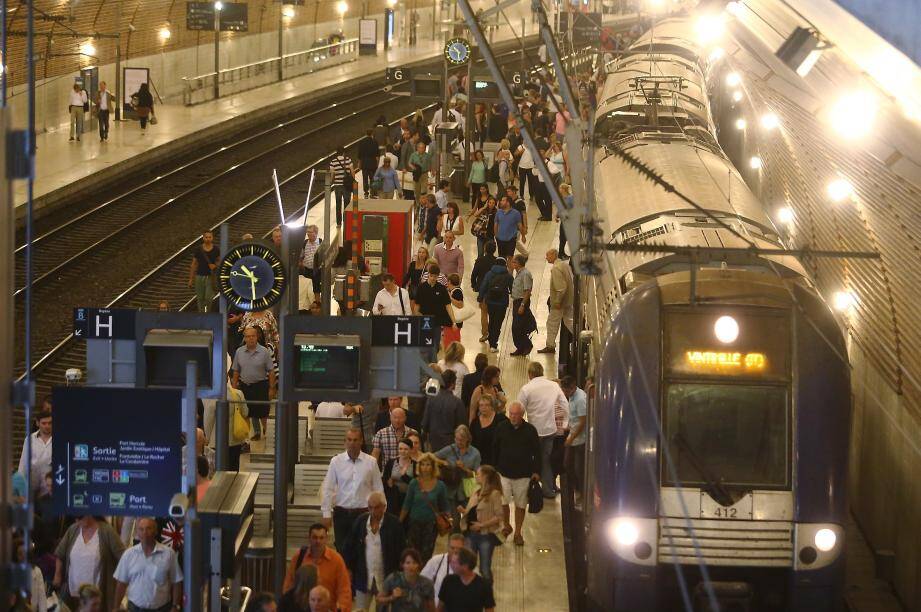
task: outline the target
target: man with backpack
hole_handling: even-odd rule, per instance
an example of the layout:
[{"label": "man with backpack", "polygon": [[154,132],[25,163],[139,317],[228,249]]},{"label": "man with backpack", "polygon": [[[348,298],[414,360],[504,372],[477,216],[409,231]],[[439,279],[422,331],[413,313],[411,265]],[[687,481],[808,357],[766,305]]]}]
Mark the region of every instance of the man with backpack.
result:
[{"label": "man with backpack", "polygon": [[[326,588],[332,594],[339,612],[350,612],[352,605],[351,581],[347,567],[341,555],[327,546],[328,530],[323,524],[315,523],[309,527],[309,545],[302,546],[292,559],[287,571],[283,585],[283,593],[294,587],[294,580],[297,569],[306,564],[317,566],[317,581],[318,585]],[[347,534],[340,534],[337,538],[346,539]]]},{"label": "man with backpack", "polygon": [[484,277],[479,289],[478,301],[486,304],[488,319],[488,340],[491,353],[497,353],[499,337],[508,306],[513,279],[507,267],[507,261],[500,256]]}]

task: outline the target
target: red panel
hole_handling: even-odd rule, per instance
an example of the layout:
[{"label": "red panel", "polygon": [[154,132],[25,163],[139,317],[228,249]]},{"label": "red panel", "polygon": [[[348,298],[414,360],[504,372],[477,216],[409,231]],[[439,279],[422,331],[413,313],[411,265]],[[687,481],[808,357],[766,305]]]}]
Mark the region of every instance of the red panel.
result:
[{"label": "red panel", "polygon": [[[412,258],[412,212],[382,212],[362,209],[358,212],[359,218],[358,230],[360,234],[362,218],[364,214],[384,215],[388,216],[388,235],[386,239],[387,245],[388,262],[387,271],[393,275],[399,285]],[[346,240],[352,240],[361,250],[364,243],[359,239],[354,241],[352,228],[353,210],[345,210],[344,235]]]}]

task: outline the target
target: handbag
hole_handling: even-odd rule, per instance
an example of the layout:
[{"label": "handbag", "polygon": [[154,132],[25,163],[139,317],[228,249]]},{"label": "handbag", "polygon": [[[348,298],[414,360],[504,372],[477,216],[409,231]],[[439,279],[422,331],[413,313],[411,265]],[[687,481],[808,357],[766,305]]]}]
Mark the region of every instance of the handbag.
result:
[{"label": "handbag", "polygon": [[439,536],[444,536],[451,532],[453,525],[452,517],[447,513],[441,513],[437,511],[431,503],[431,502],[426,501],[435,516],[436,524],[436,529]]},{"label": "handbag", "polygon": [[529,485],[528,494],[528,513],[539,513],[543,509],[544,501],[542,489],[540,483],[534,480],[531,480]]},{"label": "handbag", "polygon": [[486,238],[488,234],[489,216],[486,212],[477,216],[474,220],[471,226],[471,232],[475,237],[482,238]]},{"label": "handbag", "polygon": [[473,300],[469,300],[465,299],[463,308],[458,308],[452,304],[452,308],[454,313],[455,322],[459,323],[465,321],[470,318],[480,310],[477,307],[473,305]]},{"label": "handbag", "polygon": [[232,436],[234,440],[242,441],[246,439],[249,433],[249,425],[246,419],[242,415],[237,407],[232,405],[231,408],[233,410],[232,423]]},{"label": "handbag", "polygon": [[84,102],[83,105],[83,110],[84,112],[88,112],[89,110],[89,102]]},{"label": "handbag", "polygon": [[466,499],[470,499],[470,498],[477,489],[478,486],[474,477],[467,477],[462,480],[463,491]]},{"label": "handbag", "polygon": [[154,114],[152,110],[151,111],[150,117],[149,121],[150,125],[156,125],[158,122],[156,115]]}]

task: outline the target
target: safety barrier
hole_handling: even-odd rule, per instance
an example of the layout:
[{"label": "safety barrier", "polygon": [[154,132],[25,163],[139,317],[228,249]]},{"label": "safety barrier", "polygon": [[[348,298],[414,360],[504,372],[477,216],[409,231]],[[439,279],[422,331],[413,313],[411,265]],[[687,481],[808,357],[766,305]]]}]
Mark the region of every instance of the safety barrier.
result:
[{"label": "safety barrier", "polygon": [[190,77],[184,77],[183,102],[188,106],[215,99],[215,78],[218,82],[220,96],[237,93],[330,67],[358,59],[358,38],[352,38],[302,51],[277,56],[256,62]]}]

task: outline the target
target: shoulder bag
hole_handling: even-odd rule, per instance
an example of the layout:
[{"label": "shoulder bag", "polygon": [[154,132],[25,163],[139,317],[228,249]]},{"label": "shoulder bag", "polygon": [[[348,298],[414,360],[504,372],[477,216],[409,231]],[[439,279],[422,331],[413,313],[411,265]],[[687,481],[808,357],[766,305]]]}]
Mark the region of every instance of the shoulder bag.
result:
[{"label": "shoulder bag", "polygon": [[453,525],[453,521],[451,515],[445,512],[438,512],[430,501],[425,501],[430,508],[435,516],[436,529],[439,536],[443,536],[448,534],[451,532]]},{"label": "shoulder bag", "polygon": [[478,312],[478,308],[473,303],[473,299],[463,299],[463,308],[459,308],[451,304],[454,314],[455,322],[459,323],[465,321]]}]

